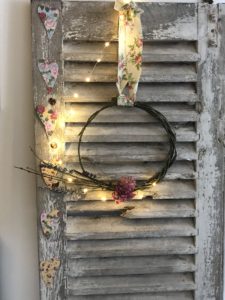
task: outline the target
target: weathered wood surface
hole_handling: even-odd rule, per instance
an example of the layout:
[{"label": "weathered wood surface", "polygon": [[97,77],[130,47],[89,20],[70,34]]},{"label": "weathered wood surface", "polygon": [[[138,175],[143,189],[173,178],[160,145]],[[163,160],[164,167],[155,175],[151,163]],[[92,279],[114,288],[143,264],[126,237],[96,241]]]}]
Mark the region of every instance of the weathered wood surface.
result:
[{"label": "weathered wood surface", "polygon": [[143,218],[158,218],[191,217],[195,217],[196,213],[193,200],[182,200],[164,200],[158,201],[154,200],[132,201],[129,203],[123,203],[119,205],[112,201],[103,202],[97,201],[79,201],[67,204],[67,212],[69,216],[89,216],[94,217],[115,215],[116,216],[121,216],[125,218],[132,218],[136,219]]},{"label": "weathered wood surface", "polygon": [[[198,98],[196,93],[194,84],[190,83],[150,83],[146,84],[141,82],[138,89],[137,96],[138,101],[143,102],[157,102],[155,103],[164,102],[188,102],[190,103],[198,101]],[[110,100],[118,94],[117,89],[114,83],[77,83],[65,82],[64,89],[64,98],[66,102],[84,103],[86,102],[95,103],[112,101]]]},{"label": "weathered wood surface", "polygon": [[[197,145],[199,156],[197,163],[199,177],[197,183],[198,188],[197,205],[199,212],[199,218],[197,223],[199,234],[197,241],[199,249],[196,260],[198,271],[196,274],[196,280],[198,284],[198,288],[195,295],[196,299],[212,300],[217,299],[223,299],[223,256],[224,216],[224,173],[223,140],[221,140],[220,132],[218,124],[222,119],[224,125],[224,93],[225,89],[224,76],[225,26],[225,7],[223,3],[222,5],[199,5],[199,41],[198,46],[201,59],[198,66],[199,72],[199,82],[198,91],[202,106],[202,110],[198,127],[200,134],[200,139]],[[217,36],[217,47],[209,41],[212,36],[211,28],[216,28],[213,33]],[[224,140],[224,130],[222,135]]]},{"label": "weathered wood surface", "polygon": [[191,272],[195,272],[195,265],[192,256],[154,256],[144,257],[127,257],[97,258],[69,260],[67,264],[69,268],[65,271],[69,277],[97,276],[105,276],[126,275],[149,274],[174,273]]},{"label": "weathered wood surface", "polygon": [[[150,115],[144,111],[138,108],[132,109],[125,107],[111,107],[100,113],[95,119],[92,123],[148,123],[157,122],[157,120]],[[164,104],[152,104],[152,107],[160,111],[167,118],[169,122],[194,122],[198,120],[199,116],[195,109],[192,105],[184,104]],[[80,123],[86,123],[86,122],[90,115],[102,107],[102,105],[96,104],[82,104],[67,104],[65,108],[65,114],[66,122],[73,123],[75,122]]]},{"label": "weathered wood surface", "polygon": [[144,300],[193,300],[194,298],[193,293],[191,292],[167,292],[161,293],[155,292],[153,293],[135,293],[134,295],[130,294],[126,294],[103,295],[95,295],[87,296],[89,295],[83,296],[70,296],[66,299],[71,300],[119,300],[123,299],[124,300],[135,300],[139,299]]},{"label": "weathered wood surface", "polygon": [[[115,4],[97,1],[95,3],[91,2],[79,2],[79,6],[74,2],[65,2],[64,7],[64,15],[65,19],[64,26],[64,40],[100,41],[116,40],[118,33],[118,14],[113,8]],[[191,40],[189,41],[197,40],[197,14],[196,5],[192,4],[180,4],[176,3],[172,4],[144,3],[139,3],[140,7],[146,12],[142,16],[144,40]],[[75,23],[74,20],[78,20]]]},{"label": "weathered wood surface", "polygon": [[89,217],[68,217],[67,222],[67,226],[65,234],[67,238],[72,240],[103,239],[113,239],[117,238],[121,239],[132,238],[157,237],[182,236],[192,236],[196,235],[196,232],[193,220],[191,219],[148,219],[130,220],[118,217],[101,217],[97,218]]},{"label": "weathered wood surface", "polygon": [[[43,4],[43,1],[32,1],[32,41],[33,63],[33,82],[34,106],[39,104],[46,105],[48,98],[47,89],[44,81],[38,69],[38,60],[43,60],[48,59],[51,61],[56,61],[59,66],[59,73],[56,84],[54,88],[54,92],[57,98],[57,108],[60,114],[63,110],[62,87],[62,64],[60,60],[60,54],[62,50],[62,26],[61,1],[45,1],[46,4],[50,4],[59,9],[59,16],[56,30],[50,42],[48,40],[46,32],[37,12],[38,5]],[[47,189],[41,178],[37,178],[37,197],[38,219],[39,249],[39,262],[52,259],[52,258],[60,260],[61,265],[54,278],[52,287],[48,288],[40,276],[40,300],[59,300],[64,299],[63,281],[64,255],[64,225],[62,217],[57,232],[48,238],[43,235],[40,222],[40,216],[42,212],[48,213],[53,209],[58,209],[65,217],[65,208],[62,194],[54,193]],[[38,118],[35,119],[35,153],[43,160],[49,161],[52,156],[50,151],[49,142],[43,126]],[[63,137],[63,128],[57,126],[52,138],[59,140]],[[63,147],[59,149],[59,156],[63,155]],[[37,159],[37,170],[39,171],[39,162]]]},{"label": "weathered wood surface", "polygon": [[[97,124],[91,124],[86,130],[82,140],[84,142],[148,142],[164,142],[168,141],[168,136],[164,129],[159,125],[152,124],[151,126],[147,125],[139,124],[124,125],[106,124],[103,126]],[[198,141],[199,137],[195,130],[194,126],[182,126],[177,125],[175,128],[176,137],[178,142],[193,142]],[[83,127],[79,125],[75,124],[68,124],[65,129],[65,142],[79,142],[79,134]]]},{"label": "weathered wood surface", "polygon": [[[175,43],[173,42],[152,42],[148,43],[145,43],[143,47],[143,63],[150,62],[194,62],[198,61],[199,57],[197,53],[196,48],[194,43],[180,42]],[[89,62],[91,61],[96,62],[99,57],[102,62],[118,62],[118,43],[116,42],[111,43],[109,47],[105,48],[103,42],[79,42],[68,42],[64,43],[64,47],[63,58],[66,61]]]},{"label": "weathered wood surface", "polygon": [[165,237],[163,238],[147,238],[129,239],[97,240],[78,240],[74,241],[70,240],[67,243],[67,254],[70,259],[80,258],[103,257],[120,257],[161,255],[186,254],[195,254],[197,251],[195,243],[193,237]]},{"label": "weathered wood surface", "polygon": [[[187,180],[183,180],[165,181],[165,180],[152,187],[143,191],[137,191],[135,195],[134,200],[141,200],[146,197],[152,199],[194,199],[196,196],[196,191],[194,182]],[[88,191],[86,195],[84,196],[83,200],[100,200],[105,199],[103,201],[112,200],[112,191],[107,191],[97,190],[95,191]],[[74,201],[70,194],[65,197],[65,201]]]},{"label": "weathered wood surface", "polygon": [[[84,162],[100,163],[119,162],[136,162],[165,161],[168,151],[168,145],[156,143],[155,144],[145,143],[129,143],[128,145],[125,143],[95,143],[91,144],[85,143],[82,146],[82,150],[81,154]],[[178,143],[177,146],[177,160],[189,160],[189,161],[197,159],[197,154],[194,147],[193,143]],[[65,161],[70,162],[74,162],[78,161],[77,152],[77,143],[66,143],[65,157]]]},{"label": "weathered wood surface", "polygon": [[[158,170],[163,167],[163,162],[138,162],[134,163],[130,162],[128,163],[124,162],[107,164],[105,163],[98,163],[97,165],[92,163],[85,163],[85,167],[92,173],[97,174],[98,178],[104,180],[106,176],[111,180],[117,180],[123,176],[132,176],[139,180],[145,180],[154,174]],[[191,180],[196,178],[197,174],[194,165],[194,161],[176,161],[169,169],[165,177],[165,180],[186,179],[186,180],[190,179]],[[67,164],[71,167],[69,168],[74,168],[78,170],[81,170],[78,163]]]},{"label": "weathered wood surface", "polygon": [[[142,67],[142,75],[139,82],[196,82],[197,78],[196,71],[193,65],[182,63],[178,64],[170,63],[144,63]],[[90,82],[104,82],[108,83],[112,82],[116,82],[117,78],[117,63],[103,63],[96,65],[94,73],[92,73],[93,67],[93,63],[89,63],[65,62],[64,77],[65,82],[85,82],[86,77],[90,77]]]},{"label": "weathered wood surface", "polygon": [[187,291],[195,289],[195,284],[191,272],[186,274],[179,274],[173,275],[169,274],[151,275],[125,276],[117,276],[109,277],[111,276],[101,277],[82,277],[75,280],[69,277],[68,282],[68,290],[69,294],[76,295],[84,295],[95,294],[99,295],[106,294],[129,293],[172,291]]}]

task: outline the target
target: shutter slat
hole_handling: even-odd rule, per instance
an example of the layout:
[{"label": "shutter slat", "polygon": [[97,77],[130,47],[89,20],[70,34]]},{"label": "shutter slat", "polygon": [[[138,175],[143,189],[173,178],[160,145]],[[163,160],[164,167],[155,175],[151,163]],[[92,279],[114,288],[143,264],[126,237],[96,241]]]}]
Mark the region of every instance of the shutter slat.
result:
[{"label": "shutter slat", "polygon": [[75,279],[70,277],[68,279],[68,292],[73,295],[106,294],[128,293],[149,292],[176,291],[195,290],[195,284],[191,273],[186,274],[162,274],[130,276],[121,276],[89,277],[84,277]]},{"label": "shutter slat", "polygon": [[125,275],[146,274],[169,273],[191,272],[195,271],[195,265],[192,256],[154,256],[144,257],[126,257],[94,258],[70,260],[68,262],[68,269],[65,273],[70,277],[96,276]]},{"label": "shutter slat", "polygon": [[[164,63],[144,63],[142,67],[142,75],[139,82],[194,82],[197,80],[197,76],[195,67],[191,64],[186,64],[178,63],[180,64]],[[86,78],[90,75],[90,82],[116,82],[117,78],[117,64],[107,63],[102,63],[97,65],[93,74],[92,73],[94,63],[79,63],[65,62],[64,77],[65,82],[85,82]]]},{"label": "shutter slat", "polygon": [[[116,163],[116,162],[112,164],[100,163],[97,166],[90,163],[85,162],[86,168],[92,173],[96,174],[99,179],[104,180],[106,176],[109,180],[117,180],[123,176],[132,176],[138,180],[145,180],[154,175],[157,171],[163,167],[163,162],[142,162]],[[185,179],[196,179],[196,171],[193,162],[185,161],[176,161],[169,169],[165,177],[166,180]],[[74,169],[74,168],[81,171],[78,163],[67,164],[70,168]]]},{"label": "shutter slat", "polygon": [[133,294],[105,295],[103,296],[99,295],[95,295],[87,296],[89,295],[83,296],[70,296],[66,299],[71,300],[119,300],[123,299],[124,300],[194,300],[194,297],[192,292],[168,292],[160,293],[154,292],[156,293],[136,293],[132,295]]},{"label": "shutter slat", "polygon": [[[84,161],[89,162],[95,163],[124,162],[147,162],[151,161],[155,162],[160,161],[165,161],[168,150],[168,145],[158,144],[150,144],[144,143],[144,146],[140,143],[134,143],[127,145],[124,143],[94,143],[83,143],[82,148],[81,155]],[[197,154],[194,147],[191,143],[181,143],[177,145],[177,160],[189,160],[189,161],[197,159]],[[72,163],[78,161],[77,152],[77,143],[67,143],[65,153],[65,162]]]},{"label": "shutter slat", "polygon": [[[143,49],[143,62],[194,62],[198,61],[199,56],[198,55],[194,43],[181,42],[177,43],[171,42],[156,42],[152,43],[145,43]],[[89,62],[94,61],[94,63],[99,58],[101,58],[101,62],[118,62],[118,43],[112,42],[109,47],[104,49],[104,45],[104,43],[100,42],[78,42],[70,42],[64,43],[64,47],[63,58],[66,61]],[[103,48],[104,50],[102,57],[101,55]]]},{"label": "shutter slat", "polygon": [[[164,102],[188,102],[190,103],[198,101],[198,98],[196,93],[195,88],[191,83],[181,83],[177,84],[165,83],[155,83],[153,84],[139,83],[139,86],[137,96],[138,101],[143,102],[157,102],[155,103]],[[117,96],[118,92],[115,83],[73,83],[65,82],[64,89],[64,98],[66,102],[73,102],[77,103],[82,102],[94,103],[111,101],[112,98]]]},{"label": "shutter slat", "polygon": [[[159,125],[154,125],[148,126],[140,124],[117,125],[113,124],[104,124],[104,126],[93,124],[91,124],[86,130],[82,140],[84,142],[123,142],[127,143],[132,142],[164,142],[168,141],[167,135],[164,129]],[[193,142],[197,141],[199,137],[195,130],[194,126],[179,126],[177,125],[175,130],[176,136],[178,142]],[[83,127],[75,124],[68,124],[65,129],[65,142],[79,142],[79,134]]]},{"label": "shutter slat", "polygon": [[[86,2],[79,2],[79,4],[71,2],[64,2],[64,26],[63,30],[64,40],[95,41],[99,41],[116,40],[118,32],[118,14],[114,9],[114,3],[109,3],[97,1],[93,2],[84,1]],[[140,7],[144,9],[145,13],[142,15],[143,33],[144,41],[161,40],[178,40],[192,41],[197,40],[197,6],[193,4],[177,3],[163,3],[163,5],[158,3],[139,3]],[[166,24],[166,26],[161,26],[162,24]]]},{"label": "shutter slat", "polygon": [[[111,107],[102,112],[95,119],[92,123],[135,123],[148,123],[157,122],[157,120],[143,110],[137,108],[135,109],[131,109],[124,107]],[[152,107],[158,110],[171,122],[194,122],[198,120],[199,116],[195,109],[192,105],[164,104],[153,104]],[[65,108],[65,121],[71,123],[75,122],[80,123],[85,123],[92,113],[103,107],[96,104],[73,104],[69,105],[68,103]]]},{"label": "shutter slat", "polygon": [[192,219],[149,219],[129,220],[124,218],[116,217],[101,217],[97,218],[87,217],[68,217],[67,221],[66,234],[67,238],[71,240],[104,239],[114,239],[133,238],[156,237],[181,236],[193,236],[197,233]]},{"label": "shutter slat", "polygon": [[136,201],[126,202],[119,205],[112,201],[103,202],[97,201],[78,201],[71,203],[67,203],[67,212],[68,216],[88,216],[95,217],[113,215],[121,216],[127,218],[158,218],[191,217],[195,217],[196,214],[193,200],[163,200],[159,201],[148,199],[150,200]]},{"label": "shutter slat", "polygon": [[[143,191],[137,191],[135,195],[134,200],[141,200],[146,197],[157,199],[195,199],[196,193],[194,181],[186,180],[179,180],[167,181],[163,181],[148,189],[147,188]],[[86,195],[84,196],[83,200],[101,200],[103,196],[106,201],[112,199],[112,191],[104,191],[101,190],[97,191],[88,191]],[[73,201],[70,194],[65,197],[65,201]]]},{"label": "shutter slat", "polygon": [[195,254],[197,250],[194,241],[193,237],[165,237],[163,238],[125,239],[119,240],[115,239],[111,240],[69,240],[67,244],[67,254],[69,258],[80,258],[103,257],[115,257],[138,256],[165,255],[182,254]]}]

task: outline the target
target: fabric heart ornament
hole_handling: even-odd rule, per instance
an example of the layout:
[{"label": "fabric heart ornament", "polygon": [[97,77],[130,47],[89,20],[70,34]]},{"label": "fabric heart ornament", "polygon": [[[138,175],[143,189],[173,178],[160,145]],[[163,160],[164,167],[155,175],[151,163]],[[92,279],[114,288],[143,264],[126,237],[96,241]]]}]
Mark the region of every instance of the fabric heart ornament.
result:
[{"label": "fabric heart ornament", "polygon": [[49,288],[53,286],[54,278],[58,269],[59,269],[61,263],[59,259],[53,258],[52,259],[43,261],[40,262],[40,269],[41,277],[43,281],[46,285]]},{"label": "fabric heart ornament", "polygon": [[59,15],[59,10],[54,8],[50,8],[49,6],[41,5],[39,6],[38,7],[38,14],[45,28],[49,39],[51,39],[54,33],[56,28]]},{"label": "fabric heart ornament", "polygon": [[57,231],[59,225],[60,217],[61,214],[59,210],[55,209],[48,213],[44,212],[42,212],[40,217],[41,221],[41,225],[42,229],[44,235],[48,238]]},{"label": "fabric heart ornament", "polygon": [[59,70],[58,64],[55,62],[50,62],[41,60],[41,61],[38,62],[38,68],[47,86],[47,89],[49,93],[51,93],[54,87],[58,76]]},{"label": "fabric heart ornament", "polygon": [[59,182],[55,177],[57,176],[58,172],[52,168],[48,167],[43,163],[41,163],[40,168],[42,176],[43,179],[46,185],[49,189],[53,189],[58,187],[59,186]]},{"label": "fabric heart ornament", "polygon": [[[56,127],[58,116],[58,114],[55,108],[53,107],[55,106],[48,103],[48,105],[47,106],[41,105],[37,105],[36,108],[36,112],[39,118],[43,124],[47,135],[50,136],[53,134]],[[51,97],[50,99],[52,99]]]}]

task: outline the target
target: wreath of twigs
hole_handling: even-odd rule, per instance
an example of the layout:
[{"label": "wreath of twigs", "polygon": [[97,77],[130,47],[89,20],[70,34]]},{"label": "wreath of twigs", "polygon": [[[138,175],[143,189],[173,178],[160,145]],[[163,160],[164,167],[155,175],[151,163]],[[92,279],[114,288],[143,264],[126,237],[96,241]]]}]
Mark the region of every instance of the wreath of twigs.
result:
[{"label": "wreath of twigs", "polygon": [[[40,158],[34,153],[36,157],[40,162],[40,168],[44,167],[58,171],[59,174],[55,175],[42,174],[35,170],[30,168],[23,168],[17,167],[17,168],[39,176],[46,177],[44,178],[54,179],[63,184],[63,186],[54,188],[51,189],[60,192],[71,192],[76,191],[81,188],[86,187],[93,189],[93,190],[98,189],[113,191],[115,192],[118,187],[118,182],[106,180],[99,180],[96,175],[92,173],[85,169],[82,159],[81,152],[82,139],[87,128],[98,115],[105,110],[112,107],[117,107],[117,103],[113,100],[113,101],[106,105],[102,107],[91,115],[86,122],[83,127],[79,134],[78,149],[77,148],[78,154],[79,163],[81,171],[74,169],[70,169],[48,162],[44,161]],[[143,190],[150,187],[155,184],[162,180],[165,176],[169,167],[172,165],[176,158],[177,153],[176,150],[176,136],[173,130],[165,116],[148,104],[141,103],[139,102],[135,102],[134,107],[144,111],[155,118],[162,126],[166,132],[168,137],[169,145],[169,150],[165,161],[161,170],[157,172],[152,176],[146,180],[142,181],[137,181],[133,187],[130,195],[132,199],[132,192],[139,190]],[[72,182],[68,187],[67,177],[72,178]]]},{"label": "wreath of twigs", "polygon": [[[150,105],[138,102],[135,102],[134,107],[135,107],[146,112],[153,117],[158,120],[167,133],[170,147],[165,161],[161,170],[157,172],[152,176],[146,180],[137,182],[134,191],[138,190],[142,190],[162,180],[165,176],[169,167],[172,165],[176,158],[177,153],[176,150],[176,136],[173,130],[165,116],[158,111],[152,107]],[[107,109],[112,107],[117,106],[116,100],[111,102],[111,103],[104,106],[92,114],[88,119],[79,134],[78,151],[78,155],[80,167],[81,167],[83,176],[87,179],[95,184],[100,188],[109,190],[114,191],[117,184],[111,181],[104,181],[97,179],[96,175],[86,170],[82,161],[81,150],[82,139],[86,129],[97,116],[103,111]]]}]

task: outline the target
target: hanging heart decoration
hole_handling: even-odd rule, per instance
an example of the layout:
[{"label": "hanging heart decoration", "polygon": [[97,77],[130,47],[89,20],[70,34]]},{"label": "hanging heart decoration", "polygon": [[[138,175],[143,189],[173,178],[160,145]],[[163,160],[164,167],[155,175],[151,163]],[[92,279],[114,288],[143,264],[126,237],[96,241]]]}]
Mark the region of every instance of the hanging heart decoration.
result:
[{"label": "hanging heart decoration", "polygon": [[43,180],[48,188],[51,189],[57,188],[59,185],[59,180],[55,178],[57,176],[58,172],[58,171],[52,168],[46,166],[45,164],[41,163],[40,166],[40,168]]},{"label": "hanging heart decoration", "polygon": [[54,8],[50,8],[49,6],[41,5],[39,6],[38,7],[38,14],[45,28],[49,39],[51,39],[54,33],[56,28],[59,15],[59,10]]},{"label": "hanging heart decoration", "polygon": [[50,62],[41,60],[41,61],[38,62],[38,68],[47,86],[48,93],[50,93],[52,92],[56,82],[58,76],[59,70],[58,64],[55,62]]},{"label": "hanging heart decoration", "polygon": [[44,125],[47,136],[51,136],[53,134],[56,127],[58,117],[58,113],[56,109],[55,108],[56,101],[55,99],[51,97],[48,101],[48,104],[45,106],[41,104],[36,106],[35,110],[39,118],[43,124]]},{"label": "hanging heart decoration", "polygon": [[60,266],[60,260],[55,258],[51,258],[53,259],[47,260],[40,262],[40,270],[42,279],[46,285],[49,288],[53,286],[54,276],[55,278],[56,273]]},{"label": "hanging heart decoration", "polygon": [[42,212],[40,217],[41,221],[41,225],[42,229],[44,235],[48,238],[57,231],[60,221],[60,216],[61,214],[59,210],[55,209],[54,209],[48,213],[44,212],[44,211]]}]

